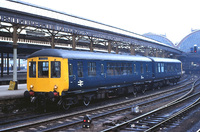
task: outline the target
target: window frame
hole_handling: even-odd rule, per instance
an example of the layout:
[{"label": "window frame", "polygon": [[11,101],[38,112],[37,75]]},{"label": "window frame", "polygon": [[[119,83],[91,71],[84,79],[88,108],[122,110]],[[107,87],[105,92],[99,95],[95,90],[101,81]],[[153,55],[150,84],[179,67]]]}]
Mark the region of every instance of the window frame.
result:
[{"label": "window frame", "polygon": [[[51,78],[61,78],[61,62],[60,61],[51,61]],[[54,66],[54,73],[53,73],[52,68],[53,68],[53,66],[52,63],[55,63],[54,65],[56,65],[57,62],[60,64],[58,66]],[[59,68],[59,73],[58,74],[55,72],[56,71],[56,68]],[[55,76],[56,73],[56,76]],[[54,75],[53,75],[54,74]]]},{"label": "window frame", "polygon": [[91,77],[95,77],[97,72],[96,67],[96,62],[88,62],[88,76]]},{"label": "window frame", "polygon": [[78,61],[77,64],[77,76],[79,77],[83,77],[84,74],[83,69],[83,62],[82,61]]},{"label": "window frame", "polygon": [[[49,78],[49,65],[49,61],[38,61],[38,78]],[[47,68],[47,70],[43,70],[45,69],[43,68]],[[41,76],[40,73],[41,72],[42,72],[42,74]],[[47,73],[43,73],[43,72],[46,72],[47,71]],[[43,69],[42,70],[42,71],[39,70]],[[42,62],[42,66],[41,64]],[[45,65],[43,65],[44,63]],[[47,63],[48,65],[46,65]],[[45,74],[46,74],[46,75],[45,76]]]},{"label": "window frame", "polygon": [[[30,61],[29,63],[29,77],[32,78],[36,78],[37,73],[36,72],[37,68],[37,64],[36,61]],[[31,65],[30,67],[31,63],[35,63],[35,68],[33,66],[32,64],[32,68],[33,67],[32,69],[32,73],[30,70],[31,70]],[[33,68],[35,69],[35,74],[35,76],[30,76],[31,73],[33,74],[34,71]]]}]

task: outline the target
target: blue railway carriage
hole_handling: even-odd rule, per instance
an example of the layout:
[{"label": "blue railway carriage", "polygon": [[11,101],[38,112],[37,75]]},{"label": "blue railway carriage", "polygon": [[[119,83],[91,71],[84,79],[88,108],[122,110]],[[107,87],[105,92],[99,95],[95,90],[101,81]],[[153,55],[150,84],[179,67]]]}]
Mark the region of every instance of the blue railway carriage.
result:
[{"label": "blue railway carriage", "polygon": [[[177,60],[160,58],[151,58],[139,56],[113,54],[101,53],[73,51],[54,49],[45,49],[36,52],[29,56],[27,60],[28,65],[27,70],[27,87],[28,91],[23,94],[27,97],[29,97],[32,102],[45,99],[55,102],[60,105],[62,105],[64,109],[68,109],[70,105],[75,104],[79,101],[83,101],[84,105],[88,105],[92,99],[100,99],[128,93],[135,93],[138,91],[143,91],[146,87],[154,85],[159,85],[168,83],[174,79],[180,79],[181,67],[180,69],[181,62]],[[45,100],[40,102],[46,102]]]},{"label": "blue railway carriage", "polygon": [[[164,58],[150,57],[150,58],[152,61],[152,65],[154,84],[161,86],[166,84],[173,83],[177,83],[179,80],[181,76],[182,72],[182,65],[181,61],[180,61],[176,59]],[[158,82],[160,83],[155,83]]]}]

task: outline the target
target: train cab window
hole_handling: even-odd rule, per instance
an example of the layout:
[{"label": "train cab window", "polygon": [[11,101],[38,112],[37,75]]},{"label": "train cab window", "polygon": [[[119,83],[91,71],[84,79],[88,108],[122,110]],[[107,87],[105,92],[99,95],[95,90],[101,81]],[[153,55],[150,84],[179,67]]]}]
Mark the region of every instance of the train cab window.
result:
[{"label": "train cab window", "polygon": [[36,62],[29,62],[29,77],[36,77]]},{"label": "train cab window", "polygon": [[83,62],[78,62],[77,65],[78,69],[77,73],[78,71],[78,77],[83,77]]},{"label": "train cab window", "polygon": [[70,63],[69,66],[69,76],[73,75],[73,64]]},{"label": "train cab window", "polygon": [[88,76],[96,76],[96,63],[94,62],[88,62]]},{"label": "train cab window", "polygon": [[41,78],[48,78],[49,76],[49,62],[45,61],[43,62],[38,62],[38,77]]},{"label": "train cab window", "polygon": [[60,78],[60,76],[61,74],[60,75],[61,71],[60,72],[61,67],[60,69],[61,66],[59,61],[52,61],[51,64],[51,78]]}]

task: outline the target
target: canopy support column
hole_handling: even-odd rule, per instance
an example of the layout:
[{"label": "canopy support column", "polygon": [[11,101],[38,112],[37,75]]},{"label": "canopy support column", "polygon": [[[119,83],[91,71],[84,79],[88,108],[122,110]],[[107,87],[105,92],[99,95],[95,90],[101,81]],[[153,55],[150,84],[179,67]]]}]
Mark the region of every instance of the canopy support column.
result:
[{"label": "canopy support column", "polygon": [[7,53],[7,75],[9,75],[9,53]]},{"label": "canopy support column", "polygon": [[14,25],[13,28],[13,80],[15,83],[15,88],[13,89],[17,90],[18,88],[17,71],[17,51],[18,43],[17,45],[18,37],[17,31],[19,27],[19,26]]},{"label": "canopy support column", "polygon": [[1,52],[1,77],[3,77],[3,68],[4,70],[3,64],[4,66],[3,61],[3,52]]},{"label": "canopy support column", "polygon": [[76,49],[76,36],[74,35],[72,35],[72,50],[75,51]]},{"label": "canopy support column", "polygon": [[111,41],[108,41],[108,53],[111,53],[111,49],[112,49],[111,45]]},{"label": "canopy support column", "polygon": [[55,49],[55,35],[52,34],[51,39],[51,48],[54,49]]},{"label": "canopy support column", "polygon": [[135,55],[135,48],[132,44],[130,47],[131,53],[131,55]]},{"label": "canopy support column", "polygon": [[90,47],[89,45],[90,51],[91,52],[93,52],[93,40],[91,38],[90,43]]},{"label": "canopy support column", "polygon": [[116,54],[120,53],[119,52],[118,43],[116,46]]}]

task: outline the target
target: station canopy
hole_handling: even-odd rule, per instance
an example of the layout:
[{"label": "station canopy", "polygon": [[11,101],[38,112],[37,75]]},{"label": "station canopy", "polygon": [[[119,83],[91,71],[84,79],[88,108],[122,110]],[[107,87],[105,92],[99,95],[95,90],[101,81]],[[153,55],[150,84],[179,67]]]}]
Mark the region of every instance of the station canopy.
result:
[{"label": "station canopy", "polygon": [[33,33],[40,36],[40,35],[47,36],[51,33],[59,32],[57,37],[60,37],[72,35],[79,35],[96,38],[108,41],[113,41],[122,43],[126,45],[138,45],[151,47],[160,49],[176,53],[181,55],[182,52],[168,45],[132,32],[119,28],[98,22],[80,17],[79,17],[62,12],[43,7],[31,4],[17,0],[1,0],[0,5],[0,31],[7,31],[2,28],[7,24],[18,24],[26,27],[26,32],[21,32],[22,34]]}]

